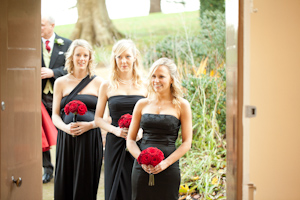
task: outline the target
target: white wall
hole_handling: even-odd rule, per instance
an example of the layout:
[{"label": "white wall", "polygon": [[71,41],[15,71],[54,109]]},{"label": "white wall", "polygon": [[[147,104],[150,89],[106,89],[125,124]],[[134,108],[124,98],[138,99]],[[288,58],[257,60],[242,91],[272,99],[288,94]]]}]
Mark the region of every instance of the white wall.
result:
[{"label": "white wall", "polygon": [[[245,48],[250,48],[249,52],[245,52],[245,82],[244,86],[245,96],[244,103],[257,106],[257,118],[245,119],[244,124],[244,160],[247,162],[247,152],[249,155],[249,159],[244,168],[244,180],[254,183],[257,189],[256,191],[255,200],[299,200],[300,176],[300,132],[299,128],[300,122],[300,66],[299,62],[300,52],[300,0],[262,0],[264,1],[253,0],[253,7],[258,9],[258,13],[250,13],[250,37],[245,37],[245,43],[250,42]],[[245,5],[252,2],[249,0],[245,0]]]}]

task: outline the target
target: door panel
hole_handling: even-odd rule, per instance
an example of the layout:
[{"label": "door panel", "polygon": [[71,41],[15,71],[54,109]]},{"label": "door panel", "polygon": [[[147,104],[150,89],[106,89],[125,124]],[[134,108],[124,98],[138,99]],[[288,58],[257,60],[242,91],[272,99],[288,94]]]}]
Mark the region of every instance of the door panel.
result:
[{"label": "door panel", "polygon": [[[5,103],[5,109],[1,111],[0,123],[1,127],[0,131],[0,148],[1,152],[0,165],[0,199],[6,200],[15,199],[23,199],[38,200],[42,199],[42,158],[41,135],[41,112],[40,108],[41,96],[41,91],[40,68],[41,63],[40,34],[41,4],[40,0],[2,0],[0,10],[0,36],[1,40],[0,47],[0,68],[1,72],[0,79],[0,100]],[[12,180],[12,175],[15,179],[22,178],[22,183],[19,188]]]},{"label": "door panel", "polygon": [[249,119],[249,139],[249,183],[253,183],[257,189],[254,196],[256,200],[300,200],[299,193],[298,193],[300,185],[299,181],[300,173],[299,167],[300,163],[299,157],[300,147],[299,143],[300,139],[299,123],[300,103],[300,94],[299,89],[300,81],[299,76],[300,72],[299,61],[300,28],[299,24],[300,14],[299,10],[300,6],[300,0],[266,0],[262,1],[254,1],[254,7],[258,12],[251,13],[250,18],[250,46],[249,59],[250,57],[249,81],[250,95],[249,102],[257,107],[257,117]]},{"label": "door panel", "polygon": [[41,153],[41,149],[31,143],[39,143],[39,138],[35,137],[31,137],[35,132],[35,128],[38,127],[38,116],[36,116],[36,107],[37,101],[31,97],[35,93],[34,89],[36,84],[36,69],[34,68],[25,69],[17,68],[11,68],[7,70],[7,80],[11,83],[10,87],[14,89],[8,91],[8,96],[6,106],[9,113],[8,118],[3,120],[3,123],[10,127],[10,130],[6,130],[11,134],[6,139],[6,143],[7,147],[13,155],[7,159],[8,166],[20,166],[27,162],[31,162],[33,158],[34,161],[37,155]]},{"label": "door panel", "polygon": [[[41,2],[36,0],[3,0],[8,2],[5,11],[8,17],[7,19],[8,35],[7,34],[8,46],[10,48],[31,48],[36,49],[36,42],[35,41],[41,37],[40,30],[40,18]],[[39,32],[37,32],[37,24],[39,27]]]}]

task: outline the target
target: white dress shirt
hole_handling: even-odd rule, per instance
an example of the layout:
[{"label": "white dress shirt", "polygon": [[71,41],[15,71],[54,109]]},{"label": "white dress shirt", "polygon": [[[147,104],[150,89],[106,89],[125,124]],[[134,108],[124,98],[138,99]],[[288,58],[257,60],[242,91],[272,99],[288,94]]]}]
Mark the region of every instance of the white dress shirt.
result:
[{"label": "white dress shirt", "polygon": [[48,39],[44,39],[42,36],[42,40],[45,47],[46,46],[45,42],[48,40],[49,40],[49,44],[48,45],[50,46],[51,50],[53,49],[55,38],[56,36],[54,32],[53,35]]}]

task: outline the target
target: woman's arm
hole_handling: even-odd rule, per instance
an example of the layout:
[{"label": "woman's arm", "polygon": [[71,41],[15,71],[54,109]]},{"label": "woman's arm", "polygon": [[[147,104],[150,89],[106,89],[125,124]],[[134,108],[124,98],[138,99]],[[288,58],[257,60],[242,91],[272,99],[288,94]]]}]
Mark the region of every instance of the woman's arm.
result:
[{"label": "woman's arm", "polygon": [[137,159],[141,151],[138,146],[137,147],[136,141],[140,126],[140,122],[142,114],[141,113],[143,107],[144,107],[146,99],[142,99],[138,101],[135,106],[133,112],[132,120],[129,128],[128,137],[126,143],[128,149],[132,156]]},{"label": "woman's arm", "polygon": [[114,126],[110,124],[104,120],[104,115],[105,109],[108,99],[107,95],[109,84],[110,83],[106,82],[102,84],[99,91],[98,100],[95,115],[95,125],[106,131],[114,134],[119,137],[126,138],[127,136],[127,130],[117,127]]},{"label": "woman's arm", "polygon": [[154,168],[150,168],[150,173],[156,174],[166,169],[167,168],[182,157],[191,147],[192,139],[192,117],[190,105],[188,101],[184,99],[181,100],[180,118],[181,124],[182,144],[171,154],[164,160],[155,167]]},{"label": "woman's arm", "polygon": [[70,134],[70,125],[65,124],[62,119],[60,115],[60,104],[62,99],[64,82],[64,77],[59,77],[54,83],[53,97],[52,114],[52,120],[54,125],[59,129],[69,134]]}]

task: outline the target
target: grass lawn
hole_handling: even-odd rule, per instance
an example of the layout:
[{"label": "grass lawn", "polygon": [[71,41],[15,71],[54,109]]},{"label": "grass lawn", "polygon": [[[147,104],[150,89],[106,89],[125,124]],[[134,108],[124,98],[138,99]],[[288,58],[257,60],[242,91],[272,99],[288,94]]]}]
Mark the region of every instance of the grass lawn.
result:
[{"label": "grass lawn", "polygon": [[[199,11],[191,11],[193,12],[175,13],[168,14],[158,13],[154,13],[147,16],[128,18],[120,19],[116,19],[112,20],[113,23],[119,31],[123,33],[126,37],[132,39],[136,43],[137,47],[141,52],[142,57],[147,48],[155,44],[167,36],[181,36],[186,34],[191,35],[195,35],[199,33],[200,28],[199,15]],[[95,47],[96,55],[96,61],[104,63],[105,65],[109,63],[109,59],[111,51],[112,45],[108,46]],[[68,25],[61,25],[55,27],[55,32],[59,35],[63,37],[69,38],[74,28],[75,24],[70,24]]]}]

